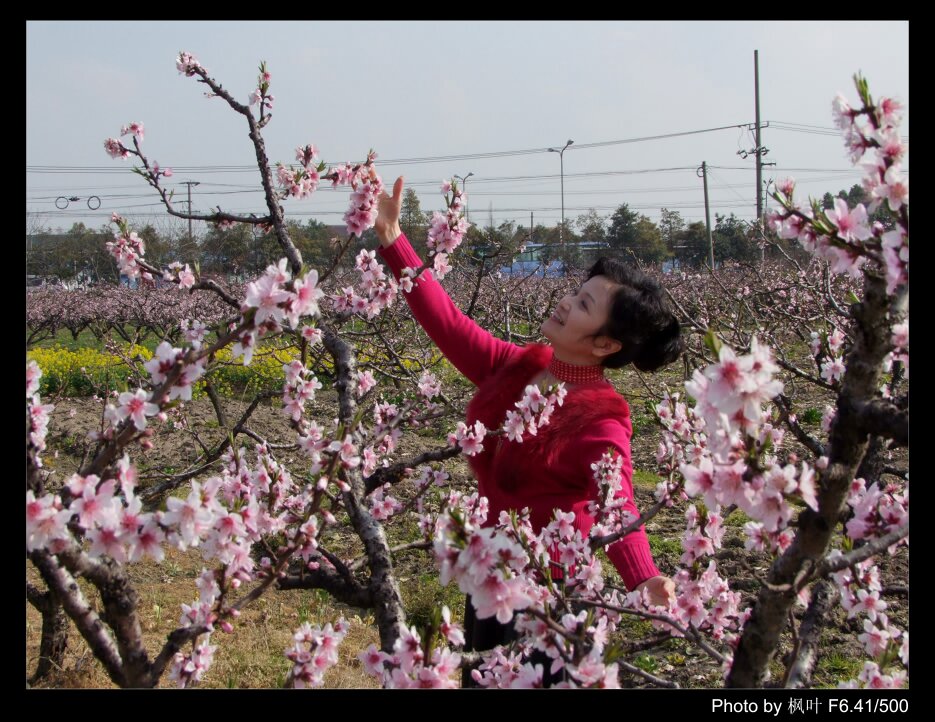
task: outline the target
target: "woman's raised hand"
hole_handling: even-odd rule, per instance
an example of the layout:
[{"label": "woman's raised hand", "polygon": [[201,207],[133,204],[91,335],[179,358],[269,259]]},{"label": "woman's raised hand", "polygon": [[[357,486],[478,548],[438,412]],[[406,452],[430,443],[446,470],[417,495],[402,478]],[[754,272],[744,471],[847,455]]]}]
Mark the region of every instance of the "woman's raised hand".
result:
[{"label": "woman's raised hand", "polygon": [[402,232],[399,223],[401,208],[403,183],[404,179],[401,175],[394,183],[392,197],[384,191],[381,195],[379,201],[378,216],[375,222],[375,231],[383,247],[388,247],[392,245]]},{"label": "woman's raised hand", "polygon": [[675,583],[669,578],[665,576],[657,576],[651,578],[636,586],[634,591],[642,591],[644,587],[648,592],[650,603],[659,606],[666,606],[675,601]]}]

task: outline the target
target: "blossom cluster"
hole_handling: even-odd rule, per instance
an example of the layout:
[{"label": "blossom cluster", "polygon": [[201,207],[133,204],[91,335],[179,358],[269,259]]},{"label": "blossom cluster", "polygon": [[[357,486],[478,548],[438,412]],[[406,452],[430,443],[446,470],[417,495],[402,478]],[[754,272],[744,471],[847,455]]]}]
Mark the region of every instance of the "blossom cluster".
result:
[{"label": "blossom cluster", "polygon": [[251,94],[247,102],[251,106],[259,104],[261,111],[271,111],[274,103],[275,97],[268,93],[271,79],[271,75],[268,70],[265,61],[261,61],[259,68],[259,74],[257,80],[257,87]]},{"label": "blossom cluster", "polygon": [[536,436],[538,428],[548,424],[557,406],[562,406],[567,392],[563,382],[542,390],[536,385],[530,384],[525,387],[523,397],[514,404],[516,410],[508,410],[502,428],[508,439],[522,444],[524,432]]},{"label": "blossom cluster", "polygon": [[[422,638],[415,627],[403,628],[399,638],[395,641],[392,654],[384,653],[372,644],[358,656],[368,674],[381,679],[384,688],[400,689],[415,688],[456,688],[460,686],[459,681],[453,675],[460,668],[461,657],[445,645],[427,651]],[[450,622],[450,611],[446,605],[442,610],[441,636],[447,643],[463,645],[464,640],[463,632],[459,626]]]},{"label": "blossom cluster", "polygon": [[[193,363],[185,363],[186,351],[180,348],[174,348],[168,341],[163,341],[156,349],[153,357],[143,367],[150,372],[153,385],[157,386],[165,382],[169,373],[177,364],[181,364],[182,368],[181,372],[168,391],[168,401],[175,399],[191,401],[193,384],[205,374],[206,358],[201,358]],[[187,329],[194,340],[198,341],[199,333]],[[203,326],[200,331],[204,331]]]},{"label": "blossom cluster", "polygon": [[293,664],[291,675],[292,684],[296,688],[310,688],[322,686],[324,673],[339,661],[338,648],[349,630],[349,624],[342,615],[334,624],[327,623],[323,629],[320,625],[312,625],[306,622],[293,635],[294,645],[286,650],[286,656]]},{"label": "blossom cluster", "polygon": [[[831,578],[840,594],[843,608],[847,611],[848,619],[863,617],[862,631],[857,638],[873,661],[867,660],[858,678],[840,683],[839,687],[848,688],[892,689],[904,686],[908,673],[904,670],[894,670],[890,673],[884,672],[898,659],[907,669],[909,662],[909,633],[893,624],[886,613],[887,603],[880,597],[883,589],[879,569],[872,559],[867,559],[833,574]],[[833,550],[828,556],[830,562],[842,556],[841,550]]]},{"label": "blossom cluster", "polygon": [[355,268],[360,276],[360,292],[353,286],[342,288],[340,293],[331,297],[334,309],[339,312],[352,312],[364,315],[369,319],[375,318],[386,308],[392,305],[398,292],[396,280],[387,276],[381,265],[377,262],[375,251],[362,250],[355,259]]},{"label": "blossom cluster", "polygon": [[276,266],[270,265],[259,279],[248,284],[245,298],[241,305],[242,318],[239,325],[242,329],[232,349],[232,358],[243,356],[245,365],[250,364],[258,339],[267,334],[281,331],[283,323],[296,329],[304,316],[317,316],[319,312],[318,302],[324,293],[317,287],[318,279],[317,269],[310,269],[304,277],[292,279],[286,258],[282,258]]},{"label": "blossom cluster", "polygon": [[320,180],[320,172],[323,168],[323,163],[317,162],[318,150],[314,143],[296,148],[296,160],[300,163],[300,167],[296,168],[285,166],[281,163],[277,163],[277,180],[287,196],[299,199],[306,198],[317,190]]},{"label": "blossom cluster", "polygon": [[152,280],[152,274],[145,270],[139,263],[145,254],[145,244],[135,231],[130,231],[127,222],[115,212],[111,220],[119,228],[114,234],[114,241],[107,241],[106,246],[107,250],[116,260],[120,273],[130,278],[141,277],[145,280]]},{"label": "blossom cluster", "polygon": [[[800,207],[793,199],[795,184],[793,179],[783,179],[776,184],[776,197],[782,208],[768,215],[768,223],[782,238],[797,239],[805,249],[829,261],[833,273],[845,272],[856,278],[869,257],[880,257],[886,273],[887,293],[894,294],[898,288],[908,283],[909,245],[907,208],[909,200],[908,180],[902,173],[901,162],[905,155],[905,147],[899,135],[902,105],[889,97],[872,103],[863,81],[858,77],[857,84],[863,107],[854,109],[840,93],[832,104],[835,125],[842,131],[852,162],[857,164],[872,150],[872,158],[862,164],[865,174],[862,183],[865,191],[873,199],[867,208],[861,203],[851,210],[842,198],[835,199],[834,209],[822,210],[814,201],[810,207]],[[868,216],[883,204],[899,219],[894,229],[888,231],[878,222],[871,223]]]}]

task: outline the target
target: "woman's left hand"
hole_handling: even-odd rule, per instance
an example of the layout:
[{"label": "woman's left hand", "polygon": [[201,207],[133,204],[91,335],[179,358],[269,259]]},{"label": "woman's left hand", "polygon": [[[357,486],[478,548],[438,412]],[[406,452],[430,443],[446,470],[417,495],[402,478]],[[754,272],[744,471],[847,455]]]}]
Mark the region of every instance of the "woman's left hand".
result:
[{"label": "woman's left hand", "polygon": [[675,583],[668,577],[659,575],[648,579],[635,587],[635,591],[641,592],[644,588],[647,590],[649,598],[651,604],[659,606],[669,606],[670,603],[675,601]]}]

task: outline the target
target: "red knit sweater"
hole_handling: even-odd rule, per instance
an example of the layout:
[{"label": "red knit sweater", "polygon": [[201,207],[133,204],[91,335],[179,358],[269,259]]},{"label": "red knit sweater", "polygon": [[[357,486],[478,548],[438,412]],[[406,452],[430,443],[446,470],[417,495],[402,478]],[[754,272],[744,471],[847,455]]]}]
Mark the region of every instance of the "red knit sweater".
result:
[{"label": "red knit sweater", "polygon": [[[493,436],[484,441],[484,451],[468,460],[478,482],[480,493],[489,499],[488,524],[495,523],[501,511],[530,507],[532,525],[537,531],[551,520],[554,509],[575,512],[575,525],[586,538],[595,520],[585,509],[598,492],[590,466],[610,448],[624,459],[620,495],[629,499],[624,508],[638,516],[633,499],[630,448],[631,427],[628,404],[606,381],[569,387],[563,406],[557,408],[548,425],[519,443]],[[437,282],[426,274],[420,277],[412,292],[404,294],[416,319],[452,364],[479,388],[468,408],[468,424],[480,419],[488,428],[498,428],[531,379],[550,364],[552,348],[537,344],[521,347],[497,339],[463,314]],[[653,562],[643,527],[610,546],[607,553],[629,589],[660,573]],[[418,268],[423,264],[403,234],[389,247],[378,251],[398,280],[404,267]]]}]

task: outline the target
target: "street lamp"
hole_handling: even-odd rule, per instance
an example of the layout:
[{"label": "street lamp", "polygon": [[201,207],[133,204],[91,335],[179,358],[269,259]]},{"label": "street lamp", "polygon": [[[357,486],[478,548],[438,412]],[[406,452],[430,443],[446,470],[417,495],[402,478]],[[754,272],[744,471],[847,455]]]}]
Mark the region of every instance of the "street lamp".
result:
[{"label": "street lamp", "polygon": [[560,240],[564,253],[564,244],[563,233],[565,220],[564,215],[564,202],[563,179],[563,152],[575,141],[569,139],[560,151],[552,147],[548,148],[548,152],[557,152],[560,156],[560,171],[561,193],[561,199],[562,211],[560,233]]},{"label": "street lamp", "polygon": [[[455,174],[453,177],[462,181],[462,189],[466,197],[466,185],[468,178],[474,175],[473,172],[469,172],[466,176],[462,177]],[[466,219],[469,223],[469,212],[466,199],[465,200],[465,213]]]}]

